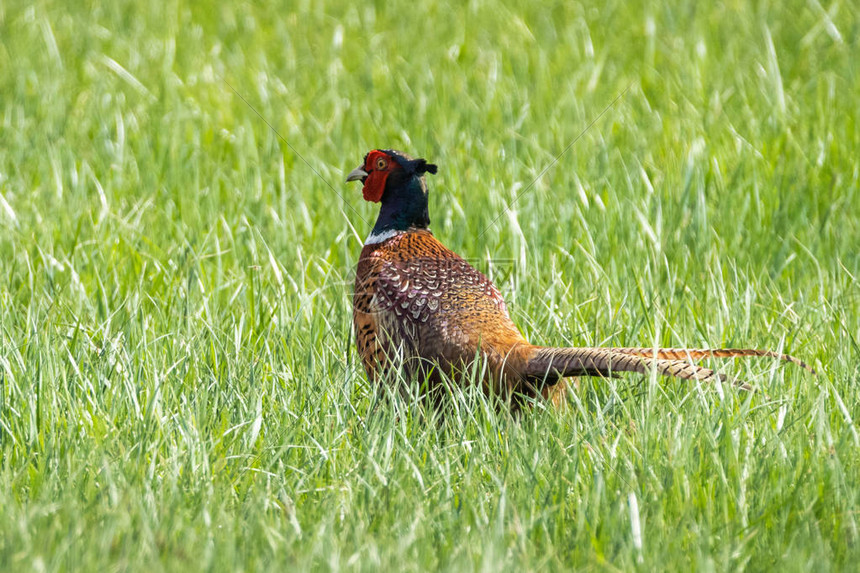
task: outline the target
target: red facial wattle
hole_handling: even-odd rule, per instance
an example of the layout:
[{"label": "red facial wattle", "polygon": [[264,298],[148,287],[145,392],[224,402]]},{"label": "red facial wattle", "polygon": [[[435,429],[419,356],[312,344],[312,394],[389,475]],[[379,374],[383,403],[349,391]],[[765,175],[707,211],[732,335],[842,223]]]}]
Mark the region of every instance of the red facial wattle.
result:
[{"label": "red facial wattle", "polygon": [[385,189],[385,186],[389,171],[382,171],[370,170],[365,180],[363,188],[363,196],[365,200],[373,202],[379,202],[381,199]]},{"label": "red facial wattle", "polygon": [[380,202],[384,194],[388,177],[391,172],[400,168],[398,163],[387,153],[377,150],[373,150],[365,156],[364,163],[350,172],[346,178],[347,182],[360,180],[363,184],[363,196],[365,200],[372,202]]}]

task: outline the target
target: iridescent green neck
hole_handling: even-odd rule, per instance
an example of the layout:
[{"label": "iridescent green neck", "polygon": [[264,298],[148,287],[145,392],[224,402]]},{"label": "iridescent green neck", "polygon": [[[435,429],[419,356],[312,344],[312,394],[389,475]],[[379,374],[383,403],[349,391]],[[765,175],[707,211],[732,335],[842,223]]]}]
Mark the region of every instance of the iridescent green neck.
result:
[{"label": "iridescent green neck", "polygon": [[387,232],[396,231],[405,231],[411,229],[424,229],[428,228],[430,221],[429,217],[427,192],[420,176],[414,174],[400,184],[390,181],[381,199],[381,208],[371,235],[380,235]]}]

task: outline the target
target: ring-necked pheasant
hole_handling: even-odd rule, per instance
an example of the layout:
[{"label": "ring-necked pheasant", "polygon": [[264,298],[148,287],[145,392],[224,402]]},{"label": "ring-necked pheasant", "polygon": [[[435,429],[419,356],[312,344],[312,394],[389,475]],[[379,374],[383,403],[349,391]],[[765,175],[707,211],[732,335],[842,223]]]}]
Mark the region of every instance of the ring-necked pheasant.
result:
[{"label": "ring-necked pheasant", "polygon": [[611,376],[619,372],[648,373],[653,368],[661,374],[692,380],[724,378],[714,371],[692,363],[704,358],[769,357],[788,361],[814,372],[808,365],[789,355],[754,349],[611,348],[559,348],[535,346],[527,342],[511,320],[501,293],[487,277],[438,241],[429,230],[428,195],[424,174],[436,174],[437,166],[392,150],[372,150],[365,156],[363,164],[348,174],[347,181],[362,180],[364,200],[382,203],[377,221],[361,252],[355,282],[353,319],[359,354],[371,382],[381,379],[391,368],[400,368],[409,376],[417,375],[434,387],[444,375],[458,379],[477,358],[484,358],[488,367],[483,376],[484,387],[504,397],[517,393],[534,397],[568,376]]}]

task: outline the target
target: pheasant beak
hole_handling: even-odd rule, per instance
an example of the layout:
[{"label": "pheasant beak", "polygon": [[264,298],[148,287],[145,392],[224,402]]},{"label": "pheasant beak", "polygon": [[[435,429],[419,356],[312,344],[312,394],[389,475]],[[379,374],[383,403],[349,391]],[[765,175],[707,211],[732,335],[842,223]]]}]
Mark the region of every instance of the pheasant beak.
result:
[{"label": "pheasant beak", "polygon": [[346,178],[346,182],[349,182],[359,180],[363,180],[368,177],[368,173],[363,169],[363,166],[359,166],[350,172]]}]

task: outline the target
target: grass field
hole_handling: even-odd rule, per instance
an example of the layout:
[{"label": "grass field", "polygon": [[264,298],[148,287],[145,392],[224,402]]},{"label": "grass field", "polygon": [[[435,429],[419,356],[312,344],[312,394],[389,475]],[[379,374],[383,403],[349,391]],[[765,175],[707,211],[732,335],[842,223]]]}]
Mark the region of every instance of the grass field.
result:
[{"label": "grass field", "polygon": [[[526,3],[297,2],[81,3],[10,0],[0,11],[0,571],[401,570],[850,570],[860,562],[860,98],[860,10],[854,2],[690,2]],[[532,342],[561,345],[755,346],[792,352],[818,368],[819,376],[769,361],[727,363],[724,370],[765,390],[756,394],[647,376],[582,381],[563,411],[542,408],[515,420],[472,391],[454,397],[445,420],[401,399],[377,402],[356,359],[350,332],[352,271],[377,209],[342,179],[374,147],[394,147],[440,164],[430,181],[432,229],[447,246],[494,271],[515,320]],[[626,93],[553,165],[555,158],[627,87]]]}]

